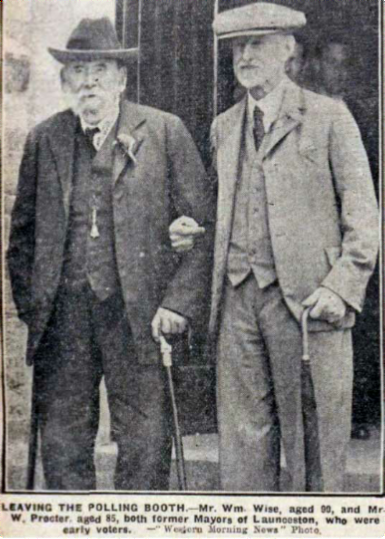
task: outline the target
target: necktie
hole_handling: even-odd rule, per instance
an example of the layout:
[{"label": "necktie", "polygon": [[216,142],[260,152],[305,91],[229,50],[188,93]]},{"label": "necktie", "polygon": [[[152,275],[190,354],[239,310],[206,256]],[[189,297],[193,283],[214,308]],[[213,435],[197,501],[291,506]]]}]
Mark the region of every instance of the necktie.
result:
[{"label": "necktie", "polygon": [[265,133],[264,127],[263,120],[264,113],[259,107],[255,106],[253,116],[254,120],[254,124],[253,131],[256,150],[258,151],[262,143]]},{"label": "necktie", "polygon": [[93,128],[86,128],[84,132],[85,135],[87,139],[94,148],[94,136],[100,132],[100,129],[97,127]]},{"label": "necktie", "polygon": [[[90,233],[91,238],[95,239],[100,236],[98,226],[98,208],[95,199],[95,195],[92,204],[92,211],[91,215],[92,223]],[[95,135],[99,133],[100,129],[97,127],[93,128],[86,128],[84,132],[85,137],[90,147],[92,153],[91,155],[93,159],[96,154],[97,150],[94,144],[94,139]]]}]

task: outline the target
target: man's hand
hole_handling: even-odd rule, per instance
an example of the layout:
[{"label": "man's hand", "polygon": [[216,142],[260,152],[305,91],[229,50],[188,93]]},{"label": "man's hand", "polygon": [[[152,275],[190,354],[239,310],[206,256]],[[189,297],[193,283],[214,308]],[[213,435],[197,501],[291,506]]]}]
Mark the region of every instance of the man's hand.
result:
[{"label": "man's hand", "polygon": [[198,225],[194,219],[184,216],[182,216],[171,223],[169,230],[169,234],[171,243],[174,250],[178,253],[188,252],[193,249],[195,242],[195,238],[205,234],[205,228]]},{"label": "man's hand", "polygon": [[157,312],[151,324],[152,330],[152,335],[155,341],[159,343],[159,339],[162,334],[179,334],[183,333],[186,329],[188,324],[186,319],[182,316],[172,311],[159,307]]},{"label": "man's hand", "polygon": [[313,307],[309,313],[311,318],[320,320],[324,320],[332,324],[337,324],[342,320],[346,313],[347,306],[342,298],[332,291],[325,287],[320,287],[301,304],[305,307]]}]

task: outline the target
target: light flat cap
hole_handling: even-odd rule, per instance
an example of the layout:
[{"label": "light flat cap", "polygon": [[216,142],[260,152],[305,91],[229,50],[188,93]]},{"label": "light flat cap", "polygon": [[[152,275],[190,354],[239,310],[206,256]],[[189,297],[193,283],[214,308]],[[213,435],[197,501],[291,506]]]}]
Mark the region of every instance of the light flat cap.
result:
[{"label": "light flat cap", "polygon": [[304,13],[287,7],[271,3],[259,2],[241,7],[224,11],[218,14],[215,18],[213,25],[214,33],[220,38],[229,38],[241,36],[270,34],[275,33],[289,33],[298,29],[306,25],[306,18]]}]

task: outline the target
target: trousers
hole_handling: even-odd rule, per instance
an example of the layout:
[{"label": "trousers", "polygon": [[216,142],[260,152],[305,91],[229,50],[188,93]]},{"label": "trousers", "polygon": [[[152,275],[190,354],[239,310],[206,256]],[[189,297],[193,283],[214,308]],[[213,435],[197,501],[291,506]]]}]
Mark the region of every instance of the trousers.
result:
[{"label": "trousers", "polygon": [[117,293],[103,302],[98,300],[87,284],[76,290],[61,290],[56,301],[55,308],[36,359],[35,368],[35,382],[41,439],[43,467],[47,488],[51,490],[95,490],[97,486],[94,461],[95,441],[99,423],[99,387],[103,375],[105,379],[113,439],[117,442],[118,454],[114,480],[116,490],[168,490],[172,446],[169,419],[170,415],[165,376],[161,366],[142,365],[138,363],[121,293]]},{"label": "trousers", "polygon": [[345,459],[350,436],[353,372],[351,334],[349,330],[309,333],[311,370],[304,368],[302,361],[302,339],[300,326],[287,308],[278,283],[261,290],[254,277],[250,276],[237,289],[227,283],[225,293],[218,345],[217,378],[217,396],[221,487],[229,491],[272,492],[281,490],[280,450],[284,451],[290,491],[318,491],[343,492]]}]

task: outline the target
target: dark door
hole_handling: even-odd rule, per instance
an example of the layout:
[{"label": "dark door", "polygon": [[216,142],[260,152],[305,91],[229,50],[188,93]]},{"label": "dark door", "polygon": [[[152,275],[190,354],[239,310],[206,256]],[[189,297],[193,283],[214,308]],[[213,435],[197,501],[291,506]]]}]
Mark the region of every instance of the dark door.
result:
[{"label": "dark door", "polygon": [[123,37],[123,27],[127,46],[136,46],[140,38],[139,85],[134,73],[135,84],[130,83],[129,92],[132,98],[140,102],[175,114],[181,118],[193,136],[207,162],[207,140],[210,126],[213,116],[213,40],[211,25],[215,0],[118,0],[117,11],[118,31]]}]

